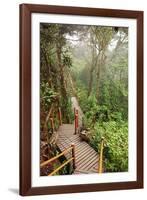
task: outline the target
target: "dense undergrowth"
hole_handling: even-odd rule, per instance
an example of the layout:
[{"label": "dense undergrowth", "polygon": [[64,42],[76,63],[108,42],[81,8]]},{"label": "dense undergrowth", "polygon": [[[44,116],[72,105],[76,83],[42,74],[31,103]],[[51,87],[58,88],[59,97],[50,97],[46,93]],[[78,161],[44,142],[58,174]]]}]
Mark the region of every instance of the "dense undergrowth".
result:
[{"label": "dense undergrowth", "polygon": [[100,153],[100,146],[102,138],[104,138],[104,170],[107,172],[123,172],[128,170],[128,123],[126,119],[123,119],[122,114],[123,113],[110,110],[109,105],[98,105],[96,99],[94,95],[92,95],[87,98],[86,97],[86,90],[83,89],[85,88],[82,88],[78,90],[78,96],[81,107],[85,115],[85,116],[83,120],[84,122],[84,126],[85,126],[91,129],[90,139],[90,143],[93,148],[99,153]]}]

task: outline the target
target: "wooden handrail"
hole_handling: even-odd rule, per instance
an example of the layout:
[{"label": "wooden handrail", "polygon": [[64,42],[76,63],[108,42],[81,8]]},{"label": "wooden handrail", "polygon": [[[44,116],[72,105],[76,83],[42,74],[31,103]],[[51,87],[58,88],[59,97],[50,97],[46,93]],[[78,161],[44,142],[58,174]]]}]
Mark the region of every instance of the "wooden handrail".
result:
[{"label": "wooden handrail", "polygon": [[41,168],[53,161],[65,154],[70,151],[73,147],[69,147],[69,148],[64,150],[63,152],[52,158],[46,161],[44,161],[43,164],[42,162],[40,166]]},{"label": "wooden handrail", "polygon": [[76,167],[75,162],[75,144],[73,143],[72,143],[70,148],[69,146],[69,148],[64,150],[63,152],[52,158],[42,163],[41,164],[40,166],[41,168],[53,161],[60,157],[61,156],[65,154],[71,150],[72,150],[72,157],[69,159],[64,163],[52,172],[49,174],[47,175],[50,176],[51,176],[57,172],[66,165],[73,160],[73,169],[77,168]]},{"label": "wooden handrail", "polygon": [[66,165],[74,159],[73,157],[71,158],[64,163],[52,172],[49,174],[47,175],[50,176],[51,176],[57,172]]},{"label": "wooden handrail", "polygon": [[[43,129],[44,132],[47,132],[47,125],[48,121],[50,121],[51,127],[54,133],[54,117],[52,115],[53,111],[53,107],[54,103],[52,103],[48,113],[46,117]],[[62,125],[62,116],[61,109],[62,108],[58,107],[58,112],[57,110],[58,114],[59,124]]]},{"label": "wooden handrail", "polygon": [[104,138],[102,137],[100,148],[100,152],[99,163],[98,173],[102,173],[103,171],[103,156],[104,142]]}]

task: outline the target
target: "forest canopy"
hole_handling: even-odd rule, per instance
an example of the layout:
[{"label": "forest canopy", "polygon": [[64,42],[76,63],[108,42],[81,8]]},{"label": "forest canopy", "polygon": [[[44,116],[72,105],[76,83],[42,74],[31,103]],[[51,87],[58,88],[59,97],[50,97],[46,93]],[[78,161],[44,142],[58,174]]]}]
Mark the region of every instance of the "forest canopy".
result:
[{"label": "forest canopy", "polygon": [[100,144],[101,138],[105,138],[105,147],[104,151],[105,161],[105,168],[106,172],[128,171],[128,28],[122,27],[112,27],[62,24],[49,24],[41,23],[40,26],[40,104],[41,134],[43,134],[44,123],[52,103],[61,108],[64,123],[72,123],[74,119],[73,116],[71,98],[76,97],[82,110],[84,115],[83,120],[83,126],[91,130],[89,136],[90,144],[98,153],[100,150]]}]

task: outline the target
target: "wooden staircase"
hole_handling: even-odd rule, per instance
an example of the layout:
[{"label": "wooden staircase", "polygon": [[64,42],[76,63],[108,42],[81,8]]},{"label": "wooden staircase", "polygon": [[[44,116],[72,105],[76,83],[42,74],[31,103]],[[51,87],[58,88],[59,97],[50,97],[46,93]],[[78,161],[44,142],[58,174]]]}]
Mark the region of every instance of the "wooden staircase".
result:
[{"label": "wooden staircase", "polygon": [[[79,129],[82,125],[82,121],[83,113],[75,97],[72,97],[72,106],[74,110],[75,118],[74,123],[72,124],[62,124],[61,108],[58,108],[59,127],[56,133],[57,137],[56,138],[56,144],[60,150],[62,152],[51,158],[48,160],[43,162],[40,166],[41,168],[47,165],[60,157],[64,155],[66,159],[59,167],[52,172],[47,175],[50,176],[54,175],[61,169],[66,165],[69,163],[72,163],[73,171],[74,169],[73,174],[83,174],[102,173],[103,171],[103,155],[104,139],[102,139],[101,145],[100,156],[98,156],[98,153],[86,142],[81,139],[79,135]],[[50,117],[51,112],[51,108],[47,119],[46,122],[50,121],[53,133],[54,135],[54,121],[53,117]],[[49,142],[49,137],[48,139],[48,144]]]},{"label": "wooden staircase", "polygon": [[[74,174],[79,174],[98,173],[98,155],[96,151],[87,143],[85,141],[81,141],[79,134],[74,134],[75,131],[74,126],[73,124],[64,124],[59,128],[58,133],[58,137],[57,144],[61,151],[63,151],[66,149],[73,143],[75,144],[75,162],[76,168],[74,172]],[[67,158],[68,158],[72,155],[68,154],[67,153]]]}]

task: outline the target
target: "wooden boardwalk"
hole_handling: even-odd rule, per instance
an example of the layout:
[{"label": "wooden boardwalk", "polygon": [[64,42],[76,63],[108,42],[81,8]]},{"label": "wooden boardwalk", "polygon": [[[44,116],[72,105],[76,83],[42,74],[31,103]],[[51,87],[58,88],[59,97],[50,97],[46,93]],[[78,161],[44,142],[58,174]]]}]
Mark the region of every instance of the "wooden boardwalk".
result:
[{"label": "wooden boardwalk", "polygon": [[[57,144],[61,151],[63,151],[68,148],[73,142],[75,145],[75,154],[76,160],[75,159],[76,166],[76,170],[75,168],[74,174],[79,174],[84,173],[82,174],[94,173],[98,173],[98,155],[96,151],[87,143],[85,141],[81,141],[79,134],[74,135],[74,124],[64,124],[58,128],[58,137]],[[72,156],[70,155],[68,154],[68,156]]]}]

